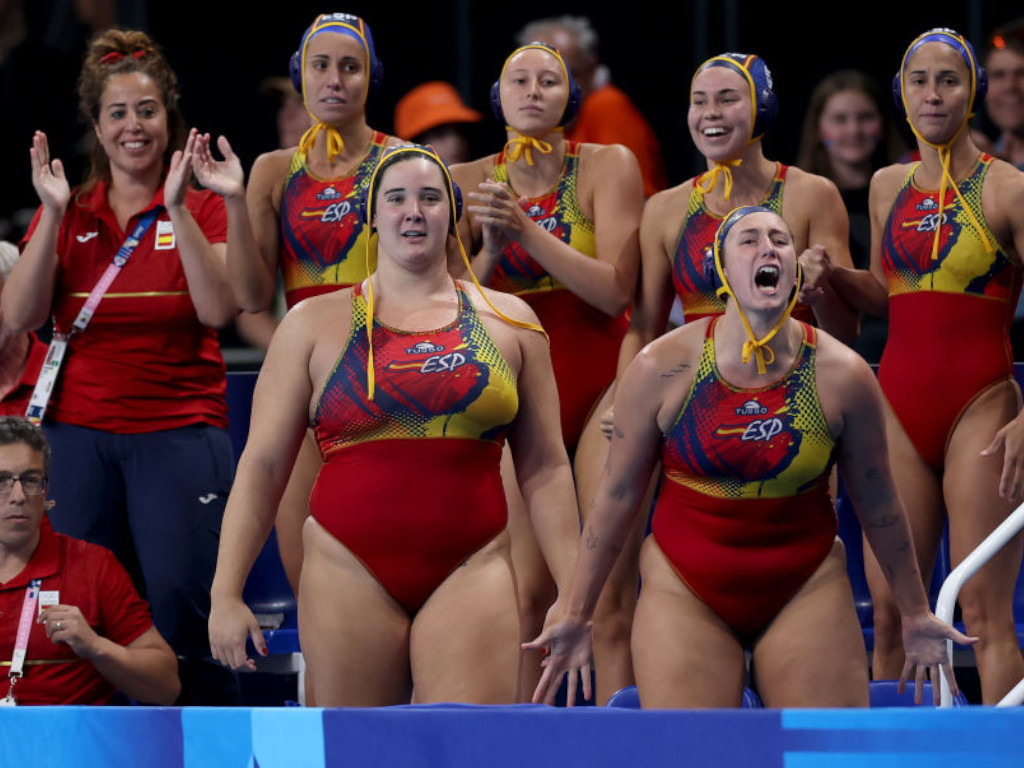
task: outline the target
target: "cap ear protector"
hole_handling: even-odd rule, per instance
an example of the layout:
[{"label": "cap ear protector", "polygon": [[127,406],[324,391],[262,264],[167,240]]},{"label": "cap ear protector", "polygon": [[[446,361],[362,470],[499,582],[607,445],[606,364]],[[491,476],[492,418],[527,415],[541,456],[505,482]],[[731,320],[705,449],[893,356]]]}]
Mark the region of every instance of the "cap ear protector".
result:
[{"label": "cap ear protector", "polygon": [[753,106],[750,139],[751,143],[764,136],[772,127],[777,117],[779,108],[777,96],[774,91],[772,75],[764,60],[755,54],[726,53],[711,58],[698,68],[691,83],[691,94],[693,89],[693,80],[708,67],[720,66],[732,69],[744,77],[749,86]]},{"label": "cap ear protector", "polygon": [[984,100],[988,84],[987,73],[984,67],[979,64],[973,48],[964,36],[950,28],[935,28],[917,37],[908,47],[904,55],[899,69],[893,79],[892,86],[893,96],[897,109],[902,116],[907,117],[905,98],[903,91],[902,75],[910,58],[922,45],[932,42],[939,42],[951,46],[960,53],[968,69],[971,80],[972,88],[968,109],[968,116],[972,115],[976,105]]},{"label": "cap ear protector", "polygon": [[450,231],[455,231],[462,212],[463,200],[460,187],[453,180],[448,166],[440,157],[432,146],[426,145],[405,144],[385,149],[382,153],[376,167],[367,184],[361,187],[356,204],[367,226],[372,229],[373,209],[376,187],[383,172],[394,163],[389,160],[398,154],[409,153],[423,155],[439,166],[444,177],[451,205]]},{"label": "cap ear protector", "polygon": [[373,93],[380,88],[383,78],[383,66],[376,54],[372,35],[368,24],[358,16],[344,13],[320,14],[302,36],[299,47],[291,56],[289,62],[289,72],[292,83],[298,93],[303,94],[302,78],[303,62],[303,55],[310,39],[316,34],[322,31],[328,31],[351,36],[360,42],[367,56],[368,80],[367,94]]},{"label": "cap ear protector", "polygon": [[568,98],[559,123],[560,127],[568,124],[577,116],[582,100],[582,94],[579,86],[574,79],[561,54],[558,49],[548,44],[537,42],[532,42],[518,48],[507,57],[503,66],[501,74],[490,89],[490,102],[493,114],[498,121],[504,125],[508,124],[501,105],[500,90],[501,80],[510,60],[520,52],[531,49],[541,49],[551,54],[560,62],[569,90]]}]

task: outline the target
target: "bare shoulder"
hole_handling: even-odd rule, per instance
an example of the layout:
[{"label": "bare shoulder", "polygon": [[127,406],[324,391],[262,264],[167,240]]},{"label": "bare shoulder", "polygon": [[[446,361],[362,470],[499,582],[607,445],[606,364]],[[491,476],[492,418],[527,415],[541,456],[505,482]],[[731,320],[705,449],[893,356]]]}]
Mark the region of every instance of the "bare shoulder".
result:
[{"label": "bare shoulder", "polygon": [[871,195],[880,194],[884,196],[893,195],[902,184],[911,170],[913,164],[904,164],[898,163],[878,169],[873,175],[870,184]]},{"label": "bare shoulder", "polygon": [[638,165],[635,155],[629,148],[621,144],[605,144],[585,143],[580,146],[579,152],[581,165],[588,165],[626,170]]},{"label": "bare shoulder", "polygon": [[1024,174],[1019,169],[1007,162],[998,158],[993,160],[987,176],[987,182],[993,184],[1000,197],[1006,197],[1011,204],[1020,202],[1024,193]]},{"label": "bare shoulder", "polygon": [[819,393],[834,393],[844,398],[859,396],[877,391],[877,379],[870,365],[854,350],[821,329],[815,329],[816,339],[816,368]]},{"label": "bare shoulder", "polygon": [[643,219],[645,225],[658,224],[662,222],[668,222],[674,225],[680,224],[685,217],[693,187],[694,180],[690,179],[685,182],[676,186],[660,191],[648,198],[644,206]]},{"label": "bare shoulder", "polygon": [[837,200],[841,202],[841,195],[837,186],[832,180],[824,176],[812,173],[795,166],[790,166],[786,176],[785,193],[785,200],[789,201],[793,197],[799,198],[800,202],[811,209],[821,204],[823,200]]},{"label": "bare shoulder", "polygon": [[455,164],[451,166],[450,171],[453,179],[462,189],[474,188],[480,183],[491,179],[495,155],[489,155],[469,162]]},{"label": "bare shoulder", "polygon": [[258,180],[264,180],[283,179],[288,170],[297,148],[275,150],[261,154],[254,161],[251,172],[251,179],[254,183]]},{"label": "bare shoulder", "polygon": [[710,319],[704,318],[669,331],[645,346],[637,356],[630,368],[636,366],[638,375],[646,382],[663,381],[676,378],[688,373],[691,379],[700,361]]},{"label": "bare shoulder", "polygon": [[479,287],[470,281],[462,284],[469,294],[478,313],[483,314],[494,314],[492,307],[513,320],[540,325],[536,314],[529,304],[521,298],[513,294],[484,287]]}]

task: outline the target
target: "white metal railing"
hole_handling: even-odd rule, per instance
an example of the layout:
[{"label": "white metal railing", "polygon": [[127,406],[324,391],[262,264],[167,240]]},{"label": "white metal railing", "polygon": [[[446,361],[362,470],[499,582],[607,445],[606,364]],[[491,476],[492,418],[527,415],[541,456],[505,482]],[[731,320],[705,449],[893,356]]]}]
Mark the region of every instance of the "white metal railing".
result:
[{"label": "white metal railing", "polygon": [[[964,584],[1024,527],[1024,504],[1022,504],[1011,514],[970,553],[949,575],[943,583],[937,601],[935,616],[948,624],[952,624],[954,609],[959,594]],[[1024,679],[1002,699],[996,706],[1001,707],[1015,706],[1024,702]],[[952,707],[952,696],[945,676],[940,674],[941,680],[940,707]],[[950,639],[947,643],[947,655],[951,669],[953,658],[953,644]]]}]

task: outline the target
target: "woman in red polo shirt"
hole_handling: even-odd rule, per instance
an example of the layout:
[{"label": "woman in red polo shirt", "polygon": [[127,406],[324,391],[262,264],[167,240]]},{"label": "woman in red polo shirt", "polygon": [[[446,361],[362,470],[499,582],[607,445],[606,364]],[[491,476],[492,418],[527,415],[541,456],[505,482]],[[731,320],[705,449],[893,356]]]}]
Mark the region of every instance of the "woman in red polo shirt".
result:
[{"label": "woman in red polo shirt", "polygon": [[[46,136],[37,131],[30,151],[34,185],[42,203],[22,244],[23,252],[2,293],[4,322],[20,332],[40,327],[53,315],[55,338],[69,335],[59,376],[48,400],[34,396],[29,408],[43,423],[54,454],[52,522],[57,531],[109,547],[134,575],[152,605],[156,625],[182,659],[185,690],[196,703],[237,703],[237,688],[217,668],[203,661],[210,655],[205,627],[223,508],[232,481],[233,457],[227,430],[226,381],[216,328],[231,322],[238,313],[225,268],[226,213],[220,196],[188,186],[196,133],[187,134],[179,107],[176,76],[154,41],[142,32],[109,30],[91,41],[79,82],[80,110],[97,135],[89,177],[79,189],[71,190],[60,160],[50,158]],[[196,692],[193,681],[209,690]]]}]

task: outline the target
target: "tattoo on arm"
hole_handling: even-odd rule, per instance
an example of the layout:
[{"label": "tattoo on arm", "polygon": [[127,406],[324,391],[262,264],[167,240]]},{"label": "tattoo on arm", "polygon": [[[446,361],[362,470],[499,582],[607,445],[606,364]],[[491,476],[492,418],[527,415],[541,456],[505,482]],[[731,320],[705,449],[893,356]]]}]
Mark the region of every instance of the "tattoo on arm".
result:
[{"label": "tattoo on arm", "polygon": [[669,370],[661,374],[661,378],[668,378],[676,376],[683,373],[691,367],[688,363],[679,363]]},{"label": "tattoo on arm", "polygon": [[599,542],[598,538],[592,529],[588,529],[585,543],[587,550],[594,550],[597,546]]},{"label": "tattoo on arm", "polygon": [[899,522],[901,516],[894,514],[887,515],[880,515],[871,519],[868,523],[868,527],[875,529],[880,528],[886,528],[891,527]]},{"label": "tattoo on arm", "polygon": [[619,439],[625,438],[625,432],[617,425],[613,426],[614,431],[614,435]]}]

